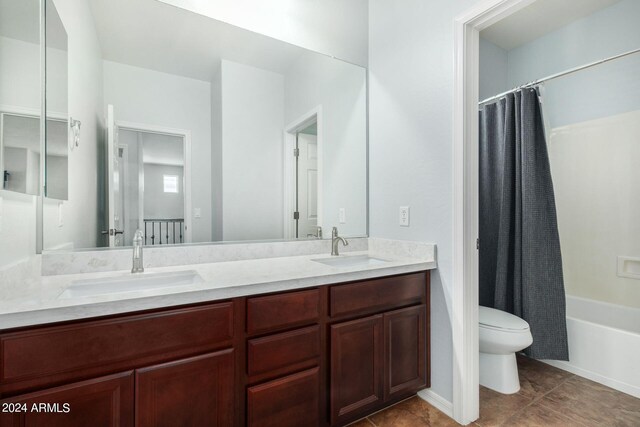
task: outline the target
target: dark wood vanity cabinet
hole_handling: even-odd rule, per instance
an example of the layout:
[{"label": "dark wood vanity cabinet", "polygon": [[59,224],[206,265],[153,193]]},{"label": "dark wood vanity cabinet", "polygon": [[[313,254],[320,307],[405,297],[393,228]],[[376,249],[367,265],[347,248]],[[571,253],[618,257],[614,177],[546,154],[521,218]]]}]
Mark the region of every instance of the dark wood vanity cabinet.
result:
[{"label": "dark wood vanity cabinet", "polygon": [[246,425],[252,427],[278,427],[317,426],[321,424],[321,377],[320,370],[323,355],[321,319],[323,289],[313,289],[247,298],[247,358]]},{"label": "dark wood vanity cabinet", "polygon": [[0,427],[61,426],[67,427],[86,426],[261,426],[341,426],[409,396],[429,384],[429,272],[402,275],[203,304],[0,332]]},{"label": "dark wood vanity cabinet", "polygon": [[251,427],[296,427],[301,426],[310,427],[319,426],[321,422],[319,400],[320,375],[318,366],[314,368],[249,387],[247,393],[247,425]]},{"label": "dark wood vanity cabinet", "polygon": [[[424,275],[398,276],[393,288],[380,279],[349,285],[342,285],[331,289],[331,301],[336,301],[330,312],[338,317],[376,311],[381,313],[347,321],[334,323],[330,327],[330,354],[329,358],[330,372],[330,416],[332,425],[343,425],[392,403],[407,397],[427,386],[428,360],[427,312],[428,292]],[[408,304],[409,307],[387,311],[383,310]]]},{"label": "dark wood vanity cabinet", "polygon": [[136,370],[135,425],[140,427],[181,426],[200,426],[223,427],[233,425],[234,421],[234,356],[232,348],[222,351],[169,362]]},{"label": "dark wood vanity cabinet", "polygon": [[134,375],[132,371],[75,383],[22,395],[2,400],[0,410],[0,426],[5,427],[73,427],[78,426],[113,427],[129,427],[134,425]]},{"label": "dark wood vanity cabinet", "polygon": [[330,408],[332,425],[351,420],[359,414],[374,410],[383,400],[383,378],[384,374],[383,339],[383,318],[380,314],[352,321],[340,323],[331,326],[330,343]]}]

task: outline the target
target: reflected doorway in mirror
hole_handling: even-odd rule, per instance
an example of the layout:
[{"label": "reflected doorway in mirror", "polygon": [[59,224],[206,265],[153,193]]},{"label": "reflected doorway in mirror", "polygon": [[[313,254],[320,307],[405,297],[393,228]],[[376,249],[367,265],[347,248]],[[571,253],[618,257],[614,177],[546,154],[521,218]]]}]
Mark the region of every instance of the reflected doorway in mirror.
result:
[{"label": "reflected doorway in mirror", "polygon": [[130,246],[135,230],[140,229],[144,233],[143,245],[158,245],[191,243],[191,226],[190,131],[145,124],[116,121],[115,116],[108,119],[109,143],[114,145],[109,151],[109,219],[110,229],[115,229],[116,233],[108,233],[111,247]]},{"label": "reflected doorway in mirror", "polygon": [[313,109],[286,127],[284,140],[285,144],[284,155],[285,174],[284,187],[284,224],[285,238],[291,239],[322,238],[321,189],[322,178],[322,109],[320,105]]}]

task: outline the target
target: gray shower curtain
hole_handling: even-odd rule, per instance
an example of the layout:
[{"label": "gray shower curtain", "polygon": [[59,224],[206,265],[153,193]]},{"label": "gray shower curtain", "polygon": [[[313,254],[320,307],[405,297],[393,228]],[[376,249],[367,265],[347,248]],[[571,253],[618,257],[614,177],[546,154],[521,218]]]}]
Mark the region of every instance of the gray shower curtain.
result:
[{"label": "gray shower curtain", "polygon": [[565,310],[565,295],[554,193],[540,105],[536,89],[527,88],[512,93],[492,104],[486,105],[480,110],[480,216],[479,220],[480,230],[480,305],[496,308],[515,314],[529,323],[533,337],[533,344],[524,351],[528,356],[539,359],[568,360],[568,351]]}]

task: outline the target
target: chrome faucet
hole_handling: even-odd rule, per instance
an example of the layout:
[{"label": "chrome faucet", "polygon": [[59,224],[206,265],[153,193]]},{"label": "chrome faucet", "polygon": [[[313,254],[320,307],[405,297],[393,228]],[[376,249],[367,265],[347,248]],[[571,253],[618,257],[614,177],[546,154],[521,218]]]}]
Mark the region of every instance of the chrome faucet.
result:
[{"label": "chrome faucet", "polygon": [[317,227],[316,228],[316,234],[307,234],[307,237],[314,237],[318,239],[323,239],[322,228],[323,227],[319,226]]},{"label": "chrome faucet", "polygon": [[133,246],[132,273],[140,273],[144,272],[143,261],[143,232],[140,230],[136,230],[133,240]]},{"label": "chrome faucet", "polygon": [[344,246],[348,246],[348,241],[343,238],[338,236],[338,231],[337,227],[333,227],[332,230],[332,250],[331,255],[333,256],[337,256],[339,255],[338,244],[341,240]]}]

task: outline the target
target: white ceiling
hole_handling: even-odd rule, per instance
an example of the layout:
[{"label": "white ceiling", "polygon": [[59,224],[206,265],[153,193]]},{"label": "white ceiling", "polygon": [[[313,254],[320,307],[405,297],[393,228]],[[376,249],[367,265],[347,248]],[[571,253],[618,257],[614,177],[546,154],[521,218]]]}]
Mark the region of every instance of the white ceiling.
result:
[{"label": "white ceiling", "polygon": [[621,0],[537,0],[537,1],[491,26],[480,33],[481,37],[504,49],[509,50],[534,40],[544,35],[560,28],[570,23],[616,3]]},{"label": "white ceiling", "polygon": [[154,0],[90,0],[91,7],[104,59],[211,82],[221,58],[281,73],[285,72],[294,60],[308,51],[304,49],[179,8]]}]

